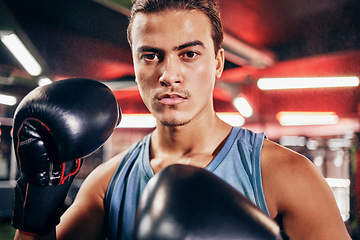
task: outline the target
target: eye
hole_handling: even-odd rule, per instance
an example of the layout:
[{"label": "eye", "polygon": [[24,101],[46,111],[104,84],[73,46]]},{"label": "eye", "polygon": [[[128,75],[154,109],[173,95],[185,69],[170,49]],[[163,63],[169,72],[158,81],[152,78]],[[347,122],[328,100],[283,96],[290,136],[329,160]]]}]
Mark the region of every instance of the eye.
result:
[{"label": "eye", "polygon": [[141,60],[142,59],[146,61],[158,61],[160,59],[158,55],[154,53],[150,53],[152,54],[145,54],[141,56]]},{"label": "eye", "polygon": [[200,54],[194,51],[188,51],[186,52],[185,52],[182,54],[181,55],[182,58],[186,60],[191,60],[196,59],[199,55]]}]

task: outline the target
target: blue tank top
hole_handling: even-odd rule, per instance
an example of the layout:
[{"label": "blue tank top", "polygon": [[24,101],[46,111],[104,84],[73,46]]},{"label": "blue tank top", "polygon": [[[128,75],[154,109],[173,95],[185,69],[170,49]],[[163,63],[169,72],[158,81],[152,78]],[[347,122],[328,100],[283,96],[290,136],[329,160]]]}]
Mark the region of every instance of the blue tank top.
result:
[{"label": "blue tank top", "polygon": [[[154,174],[150,164],[149,152],[150,148],[150,139],[151,133],[139,142],[133,145],[119,165],[109,185],[106,195],[105,202],[105,206],[108,222],[108,239],[112,240],[119,239],[127,240],[131,238],[136,213],[136,209],[141,195],[147,183]],[[234,127],[231,131],[224,145],[216,157],[209,164],[206,169],[223,179],[247,197],[270,217],[270,215],[265,200],[262,184],[260,161],[260,155],[265,135],[262,133],[256,134],[249,130],[241,128]]]}]

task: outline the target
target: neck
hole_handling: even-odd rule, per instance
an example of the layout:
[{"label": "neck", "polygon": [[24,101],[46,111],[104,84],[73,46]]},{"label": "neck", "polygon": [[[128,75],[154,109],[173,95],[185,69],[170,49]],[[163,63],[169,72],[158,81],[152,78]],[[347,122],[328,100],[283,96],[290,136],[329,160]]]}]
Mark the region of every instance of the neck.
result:
[{"label": "neck", "polygon": [[232,127],[229,125],[223,122],[214,114],[213,118],[206,119],[206,122],[201,124],[192,122],[180,127],[167,127],[159,125],[152,135],[151,138],[150,159],[150,163],[154,172],[155,173],[172,164],[182,164],[191,165],[204,168],[213,160],[223,146]]},{"label": "neck", "polygon": [[231,126],[230,126],[219,119],[215,113],[214,113],[213,117],[207,118],[206,121],[201,123],[193,121],[183,126],[171,127],[165,126],[158,123],[157,127],[152,136],[152,151],[155,155],[160,152],[164,154],[179,156],[183,156],[200,153],[209,153],[215,150],[220,143],[224,140],[231,130]]}]

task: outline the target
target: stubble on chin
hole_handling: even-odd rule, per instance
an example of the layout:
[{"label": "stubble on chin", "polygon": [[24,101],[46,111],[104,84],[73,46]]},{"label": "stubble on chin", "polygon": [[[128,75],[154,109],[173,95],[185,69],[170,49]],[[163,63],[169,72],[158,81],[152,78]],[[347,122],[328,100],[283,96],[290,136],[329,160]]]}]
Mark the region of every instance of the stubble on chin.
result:
[{"label": "stubble on chin", "polygon": [[190,122],[191,121],[186,121],[182,122],[174,120],[170,121],[160,121],[161,124],[167,127],[179,127],[184,126]]},{"label": "stubble on chin", "polygon": [[[166,113],[165,116],[158,120],[163,126],[170,127],[179,127],[184,126],[190,122],[192,120],[181,120],[174,117],[170,118],[172,119],[167,118]],[[174,108],[176,107],[174,106],[170,106]]]}]

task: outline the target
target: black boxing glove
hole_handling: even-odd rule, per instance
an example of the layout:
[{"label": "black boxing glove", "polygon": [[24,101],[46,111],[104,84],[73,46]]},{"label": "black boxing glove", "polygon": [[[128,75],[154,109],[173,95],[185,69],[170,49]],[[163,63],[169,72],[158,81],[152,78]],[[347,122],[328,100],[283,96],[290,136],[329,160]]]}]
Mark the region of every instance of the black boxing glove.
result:
[{"label": "black boxing glove", "polygon": [[35,235],[43,235],[48,233],[59,223],[63,204],[70,186],[81,166],[83,158],[97,150],[110,136],[121,119],[121,112],[115,97],[110,89],[103,84],[94,80],[77,78],[57,81],[49,85],[37,88],[30,92],[20,103],[15,112],[13,127],[13,138],[16,158],[21,172],[15,191],[15,201],[12,222],[14,227],[25,233]]},{"label": "black boxing glove", "polygon": [[212,240],[235,239],[241,240],[250,239],[278,240],[282,239],[278,225],[266,215],[247,198],[226,182],[212,173],[204,169],[186,165],[175,164],[164,169],[153,177],[146,186],[143,192],[138,206],[134,229],[133,240],[182,240],[186,239],[207,240]]}]

